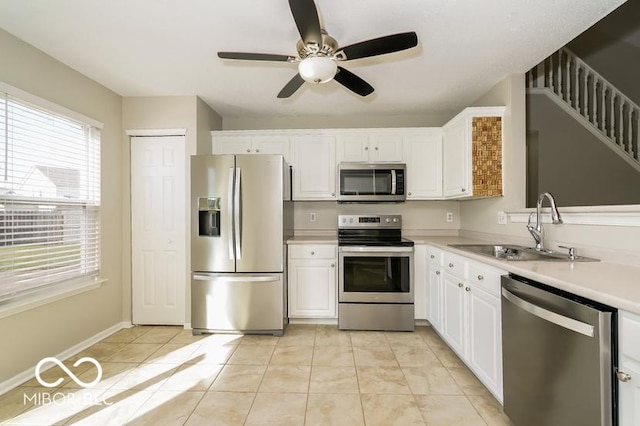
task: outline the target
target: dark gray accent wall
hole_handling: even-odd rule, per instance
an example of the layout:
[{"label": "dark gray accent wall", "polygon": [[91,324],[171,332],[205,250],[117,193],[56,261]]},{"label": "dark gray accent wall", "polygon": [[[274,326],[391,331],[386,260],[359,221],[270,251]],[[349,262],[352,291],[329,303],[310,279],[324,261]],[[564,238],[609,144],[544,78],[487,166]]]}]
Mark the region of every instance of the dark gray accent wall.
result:
[{"label": "dark gray accent wall", "polygon": [[537,170],[533,167],[527,171],[528,192],[533,191],[533,196],[527,196],[527,207],[534,207],[535,194],[547,191],[553,194],[560,205],[567,206],[612,205],[640,204],[640,173],[636,170],[553,101],[543,94],[528,94],[527,99],[527,130],[529,135],[527,143],[532,145],[527,148],[528,154],[537,153],[537,158],[528,158],[527,164],[537,164]]},{"label": "dark gray accent wall", "polygon": [[640,0],[629,0],[624,4],[583,33],[567,45],[569,49],[637,104],[640,104]]}]

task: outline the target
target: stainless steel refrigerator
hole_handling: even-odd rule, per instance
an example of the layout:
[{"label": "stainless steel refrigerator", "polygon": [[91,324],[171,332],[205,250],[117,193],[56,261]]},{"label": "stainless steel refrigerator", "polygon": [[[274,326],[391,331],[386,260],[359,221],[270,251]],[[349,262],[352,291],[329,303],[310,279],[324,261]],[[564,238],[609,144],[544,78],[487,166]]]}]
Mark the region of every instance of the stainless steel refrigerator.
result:
[{"label": "stainless steel refrigerator", "polygon": [[191,324],[194,334],[206,332],[238,332],[282,335],[286,318],[285,276],[286,266],[286,240],[293,230],[288,167],[280,155],[198,155],[191,157]]}]

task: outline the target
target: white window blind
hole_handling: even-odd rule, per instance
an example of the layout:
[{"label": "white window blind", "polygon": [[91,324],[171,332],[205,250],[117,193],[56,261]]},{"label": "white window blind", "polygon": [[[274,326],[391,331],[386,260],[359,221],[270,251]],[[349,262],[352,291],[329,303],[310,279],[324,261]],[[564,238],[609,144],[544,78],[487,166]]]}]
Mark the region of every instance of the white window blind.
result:
[{"label": "white window blind", "polygon": [[99,272],[100,132],[97,128],[43,109],[0,91],[0,303],[25,294],[78,279],[96,276]]}]

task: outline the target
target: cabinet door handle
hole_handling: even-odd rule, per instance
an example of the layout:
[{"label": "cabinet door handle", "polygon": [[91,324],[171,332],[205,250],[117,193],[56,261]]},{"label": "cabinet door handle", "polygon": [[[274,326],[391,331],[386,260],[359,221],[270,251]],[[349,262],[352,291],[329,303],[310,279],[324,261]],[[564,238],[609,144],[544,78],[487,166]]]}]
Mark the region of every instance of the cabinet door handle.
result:
[{"label": "cabinet door handle", "polygon": [[378,147],[373,148],[376,150],[374,151],[378,151]]},{"label": "cabinet door handle", "polygon": [[259,153],[261,151],[258,149],[256,149],[256,153]]},{"label": "cabinet door handle", "polygon": [[335,195],[335,193],[331,193],[331,196],[334,197]]},{"label": "cabinet door handle", "polygon": [[315,252],[313,251],[312,250],[310,254],[312,255],[315,255]]},{"label": "cabinet door handle", "polygon": [[466,192],[466,190],[467,189],[463,188],[462,187],[461,192]]},{"label": "cabinet door handle", "polygon": [[440,275],[440,271],[438,269],[435,273],[436,275]]},{"label": "cabinet door handle", "polygon": [[632,377],[628,374],[622,371],[617,371],[616,374],[617,379],[622,382],[628,382],[632,380]]},{"label": "cabinet door handle", "polygon": [[247,149],[246,152],[249,153],[252,151],[249,149]]},{"label": "cabinet door handle", "polygon": [[451,269],[452,267],[453,269],[454,265],[453,263],[449,263],[448,265]]},{"label": "cabinet door handle", "polygon": [[463,287],[463,283],[458,283],[458,287],[461,288]]},{"label": "cabinet door handle", "polygon": [[484,279],[483,275],[478,275],[477,277],[478,281],[482,281]]},{"label": "cabinet door handle", "polygon": [[471,288],[470,287],[466,287],[465,290],[465,291],[470,292],[471,290]]},{"label": "cabinet door handle", "polygon": [[431,254],[433,255],[430,255],[430,258],[433,259],[435,258],[435,255]]},{"label": "cabinet door handle", "polygon": [[367,147],[363,148],[366,150],[364,151],[368,151],[369,148]]},{"label": "cabinet door handle", "polygon": [[335,266],[335,265],[333,262],[331,265],[331,268],[334,268]]}]

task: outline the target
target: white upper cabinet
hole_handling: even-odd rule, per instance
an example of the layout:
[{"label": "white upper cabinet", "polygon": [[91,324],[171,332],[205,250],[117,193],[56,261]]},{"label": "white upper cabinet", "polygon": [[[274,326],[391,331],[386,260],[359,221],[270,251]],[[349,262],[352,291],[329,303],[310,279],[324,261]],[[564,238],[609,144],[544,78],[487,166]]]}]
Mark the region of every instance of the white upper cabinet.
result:
[{"label": "white upper cabinet", "polygon": [[443,128],[443,194],[445,198],[460,198],[498,196],[502,195],[502,169],[503,125],[504,107],[474,107],[467,108],[447,123]]},{"label": "white upper cabinet", "polygon": [[279,154],[283,155],[287,163],[291,163],[290,146],[290,135],[286,133],[279,134],[275,132],[259,131],[214,131],[212,134],[212,152],[215,154]]},{"label": "white upper cabinet", "polygon": [[337,171],[335,154],[336,140],[335,136],[328,136],[320,134],[299,134],[293,140],[293,200],[336,200],[336,175]]},{"label": "white upper cabinet", "polygon": [[403,139],[403,162],[406,163],[407,171],[407,200],[441,199],[442,195],[442,133],[440,129],[423,129],[414,133],[405,135]]},{"label": "white upper cabinet", "polygon": [[375,129],[368,129],[365,131],[343,131],[338,133],[337,138],[337,142],[338,162],[398,162],[402,161],[402,136],[399,134],[387,134],[388,132]]}]

